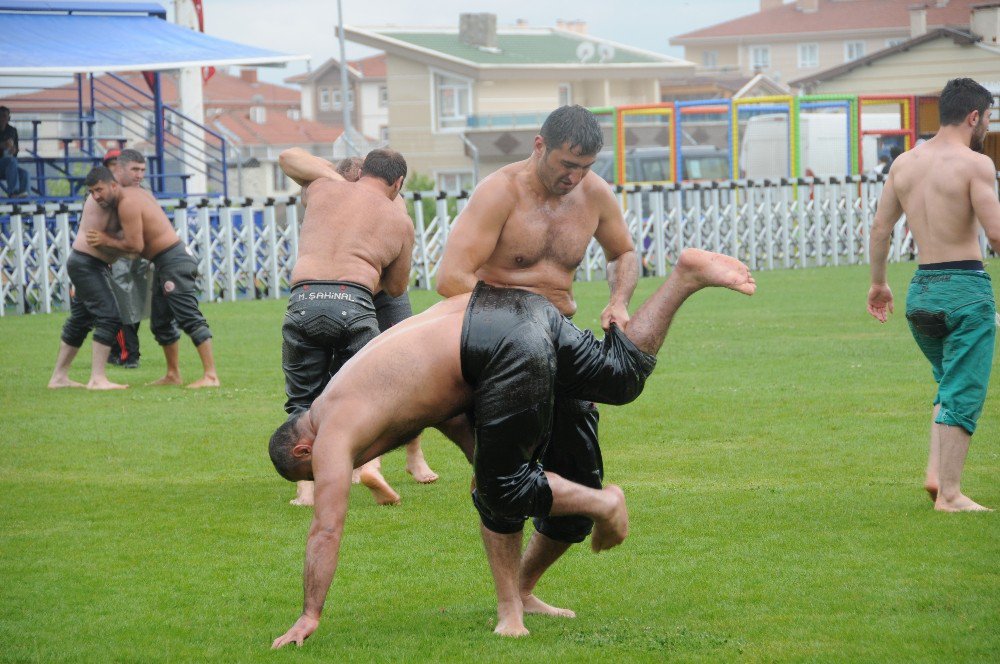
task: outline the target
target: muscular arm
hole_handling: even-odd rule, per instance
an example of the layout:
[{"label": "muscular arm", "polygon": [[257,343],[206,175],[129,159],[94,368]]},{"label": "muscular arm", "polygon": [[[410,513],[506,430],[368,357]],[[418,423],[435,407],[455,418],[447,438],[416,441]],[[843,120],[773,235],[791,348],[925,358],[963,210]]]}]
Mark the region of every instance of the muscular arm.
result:
[{"label": "muscular arm", "polygon": [[977,160],[976,168],[970,186],[970,194],[972,206],[976,217],[983,228],[990,244],[994,251],[1000,254],[1000,200],[997,196],[996,189],[996,173],[989,157]]},{"label": "muscular arm", "polygon": [[610,190],[601,182],[597,189],[600,196],[601,214],[595,238],[604,250],[607,262],[607,274],[610,292],[609,302],[601,316],[601,327],[607,331],[613,322],[622,330],[629,322],[628,306],[638,280],[639,272],[637,254],[618,202]]},{"label": "muscular arm", "polygon": [[405,216],[405,223],[402,229],[403,235],[403,245],[397,258],[384,269],[381,278],[381,288],[392,297],[397,297],[406,292],[409,281],[414,240],[414,232],[412,224],[408,216]]},{"label": "muscular arm", "polygon": [[87,231],[87,242],[92,246],[102,249],[110,249],[125,254],[139,254],[144,247],[142,216],[142,202],[137,199],[122,199],[117,208],[117,212],[122,231],[122,237],[119,239],[103,231],[91,230]]},{"label": "muscular arm", "polygon": [[886,279],[886,267],[892,230],[903,213],[903,209],[894,189],[894,181],[891,169],[882,192],[870,233],[869,257],[871,269],[871,285],[868,296],[867,311],[882,323],[886,322],[886,313],[893,313],[893,296]]},{"label": "muscular arm", "polygon": [[457,220],[447,240],[444,253],[438,269],[437,292],[445,298],[472,291],[477,282],[476,273],[488,260],[496,248],[501,232],[513,206],[513,199],[506,190],[501,176],[493,176],[480,184]]},{"label": "muscular arm", "polygon": [[312,155],[300,148],[291,148],[279,154],[279,164],[284,173],[298,184],[304,187],[315,180],[324,177],[343,181],[344,179],[336,170],[333,164],[319,157]]},{"label": "muscular arm", "polygon": [[308,537],[303,577],[304,601],[302,614],[293,626],[285,634],[273,641],[272,648],[278,648],[293,642],[299,645],[316,630],[337,565],[349,497],[352,462],[342,439],[334,442],[332,432],[321,430],[314,445],[313,464],[315,483],[315,511]]}]

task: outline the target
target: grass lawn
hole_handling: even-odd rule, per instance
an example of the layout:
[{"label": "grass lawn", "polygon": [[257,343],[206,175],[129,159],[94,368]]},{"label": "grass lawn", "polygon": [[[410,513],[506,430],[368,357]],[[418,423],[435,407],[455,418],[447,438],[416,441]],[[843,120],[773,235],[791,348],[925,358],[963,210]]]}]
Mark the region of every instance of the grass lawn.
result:
[{"label": "grass lawn", "polygon": [[[889,273],[899,304],[890,323],[882,327],[865,314],[866,267],[761,272],[753,299],[722,290],[699,293],[683,307],[643,396],[630,406],[602,408],[602,444],[608,481],[623,485],[630,506],[631,534],[620,548],[594,556],[587,545],[573,547],[542,581],[540,598],[578,611],[576,620],[527,617],[531,637],[513,641],[494,636],[495,600],[468,491],[470,472],[462,456],[434,431],[424,434],[425,456],[442,478],[432,486],[417,485],[405,474],[401,451],[384,459],[384,473],[404,498],[400,508],[376,507],[364,487],[353,487],[341,561],[320,629],[301,650],[268,651],[270,641],[291,626],[301,609],[301,568],[310,511],[287,505],[295,487],[276,476],[265,453],[269,433],[284,419],[280,348],[281,301],[205,305],[214,334],[222,389],[198,392],[141,386],[163,374],[163,358],[143,322],[141,369],[110,369],[110,377],[137,386],[118,394],[46,389],[65,314],[0,318],[0,660],[19,661],[704,661],[995,662],[1000,654],[1000,516],[995,514],[938,515],[921,489],[934,384],[901,313],[912,265],[893,265]],[[974,500],[1000,508],[1000,358],[994,360],[992,391],[970,452],[963,487]],[[577,286],[580,325],[595,326],[608,292],[603,282]],[[182,371],[189,382],[200,375],[196,352],[182,340]],[[70,375],[85,382],[89,369],[89,341]],[[659,282],[643,279],[634,301],[641,302]],[[436,295],[414,292],[415,309],[429,307]],[[1000,260],[989,269],[1000,280]]]}]

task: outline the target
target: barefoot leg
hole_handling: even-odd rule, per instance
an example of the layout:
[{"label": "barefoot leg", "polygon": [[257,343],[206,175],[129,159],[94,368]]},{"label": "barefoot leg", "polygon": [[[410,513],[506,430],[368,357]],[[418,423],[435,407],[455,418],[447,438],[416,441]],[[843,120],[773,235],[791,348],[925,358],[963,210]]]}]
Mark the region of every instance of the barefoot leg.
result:
[{"label": "barefoot leg", "polygon": [[969,498],[961,492],[960,481],[971,437],[969,433],[960,427],[940,424],[935,424],[940,438],[940,454],[939,471],[940,487],[935,503],[935,510],[949,512],[976,511],[992,511]]},{"label": "barefoot leg", "polygon": [[94,390],[105,390],[126,389],[128,385],[114,383],[109,380],[106,375],[106,365],[110,350],[110,346],[93,341],[92,362],[92,369],[90,379],[87,385],[87,389]]},{"label": "barefoot leg", "polygon": [[406,470],[418,483],[427,484],[435,482],[439,476],[430,468],[426,462],[420,446],[420,439],[417,437],[406,444]]},{"label": "barefoot leg", "polygon": [[497,597],[498,620],[494,633],[502,636],[515,637],[525,636],[529,633],[523,622],[523,608],[519,597],[517,580],[522,532],[503,534],[491,531],[481,524],[481,534],[494,581]]},{"label": "barefoot leg", "polygon": [[47,387],[53,389],[72,387],[83,387],[83,384],[73,381],[69,378],[68,373],[69,369],[79,350],[79,348],[68,345],[64,341],[60,341],[60,345],[56,364],[54,370]]},{"label": "barefoot leg", "polygon": [[377,504],[382,505],[397,505],[401,503],[401,499],[399,495],[384,478],[380,471],[380,460],[377,458],[365,464],[361,469],[360,476],[360,482],[370,490]]},{"label": "barefoot leg", "polygon": [[203,377],[187,386],[190,389],[195,389],[220,386],[220,382],[217,375],[214,360],[212,341],[210,337],[196,347],[203,366]]},{"label": "barefoot leg", "polygon": [[936,501],[940,485],[939,478],[940,442],[939,430],[937,426],[934,422],[940,410],[940,404],[936,404],[932,412],[932,418],[930,434],[930,445],[927,469],[926,471],[924,487],[929,495],[932,502]]},{"label": "barefoot leg", "polygon": [[181,376],[179,370],[179,346],[178,341],[174,343],[162,346],[166,362],[167,371],[164,377],[148,384],[154,386],[182,385]]},{"label": "barefoot leg", "polygon": [[296,482],[296,497],[289,501],[291,505],[300,506],[310,506],[314,505],[314,482],[305,480]]},{"label": "barefoot leg", "polygon": [[572,618],[576,616],[575,612],[567,608],[555,607],[544,602],[534,595],[534,590],[542,575],[571,546],[567,543],[552,539],[536,531],[532,535],[523,553],[520,567],[519,582],[519,592],[525,614],[537,614]]}]

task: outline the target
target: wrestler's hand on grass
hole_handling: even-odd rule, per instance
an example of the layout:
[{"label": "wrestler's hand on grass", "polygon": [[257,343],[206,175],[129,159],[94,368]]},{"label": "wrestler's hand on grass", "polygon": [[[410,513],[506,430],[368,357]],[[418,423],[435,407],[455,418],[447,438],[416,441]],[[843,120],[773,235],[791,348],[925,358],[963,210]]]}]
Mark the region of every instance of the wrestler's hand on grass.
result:
[{"label": "wrestler's hand on grass", "polygon": [[303,642],[318,628],[319,620],[305,615],[302,615],[291,628],[283,635],[274,640],[272,644],[272,649],[278,649],[290,643],[294,643],[301,648]]},{"label": "wrestler's hand on grass", "polygon": [[623,332],[630,319],[626,305],[609,303],[602,312],[601,317],[601,328],[607,332],[610,328],[611,324],[616,324],[621,331]]},{"label": "wrestler's hand on grass", "polygon": [[893,296],[890,287],[886,284],[873,284],[870,288],[867,303],[867,312],[884,324],[887,319],[887,311],[890,315],[894,311]]}]

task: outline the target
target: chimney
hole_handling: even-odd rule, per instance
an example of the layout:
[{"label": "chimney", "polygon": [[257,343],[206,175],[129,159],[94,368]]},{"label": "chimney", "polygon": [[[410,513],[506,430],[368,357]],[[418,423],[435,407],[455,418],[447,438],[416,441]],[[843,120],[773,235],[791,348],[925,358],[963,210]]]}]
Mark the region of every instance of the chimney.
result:
[{"label": "chimney", "polygon": [[459,36],[460,41],[471,46],[490,48],[497,48],[496,25],[496,14],[488,13],[461,13],[460,17]]},{"label": "chimney", "polygon": [[557,21],[557,27],[572,32],[582,35],[587,35],[587,22],[578,19],[564,22],[563,21],[561,27]]},{"label": "chimney", "polygon": [[814,13],[818,11],[819,7],[819,0],[796,0],[796,8],[803,13]]},{"label": "chimney", "polygon": [[927,26],[926,5],[917,5],[909,8],[910,26],[910,39],[925,35],[927,31]]},{"label": "chimney", "polygon": [[985,45],[996,46],[1000,45],[1000,4],[994,3],[989,5],[973,7],[970,22],[970,31],[974,34],[981,37]]},{"label": "chimney", "polygon": [[258,82],[257,71],[256,69],[240,69],[240,79],[244,82],[251,84],[254,84]]},{"label": "chimney", "polygon": [[516,20],[516,27],[519,28],[527,28],[529,25],[529,21],[526,19],[520,18]]},{"label": "chimney", "polygon": [[784,4],[783,0],[760,0],[760,12],[762,12],[777,8]]},{"label": "chimney", "polygon": [[555,25],[556,29],[562,30],[566,30],[567,28],[567,23],[562,19],[556,19]]}]

